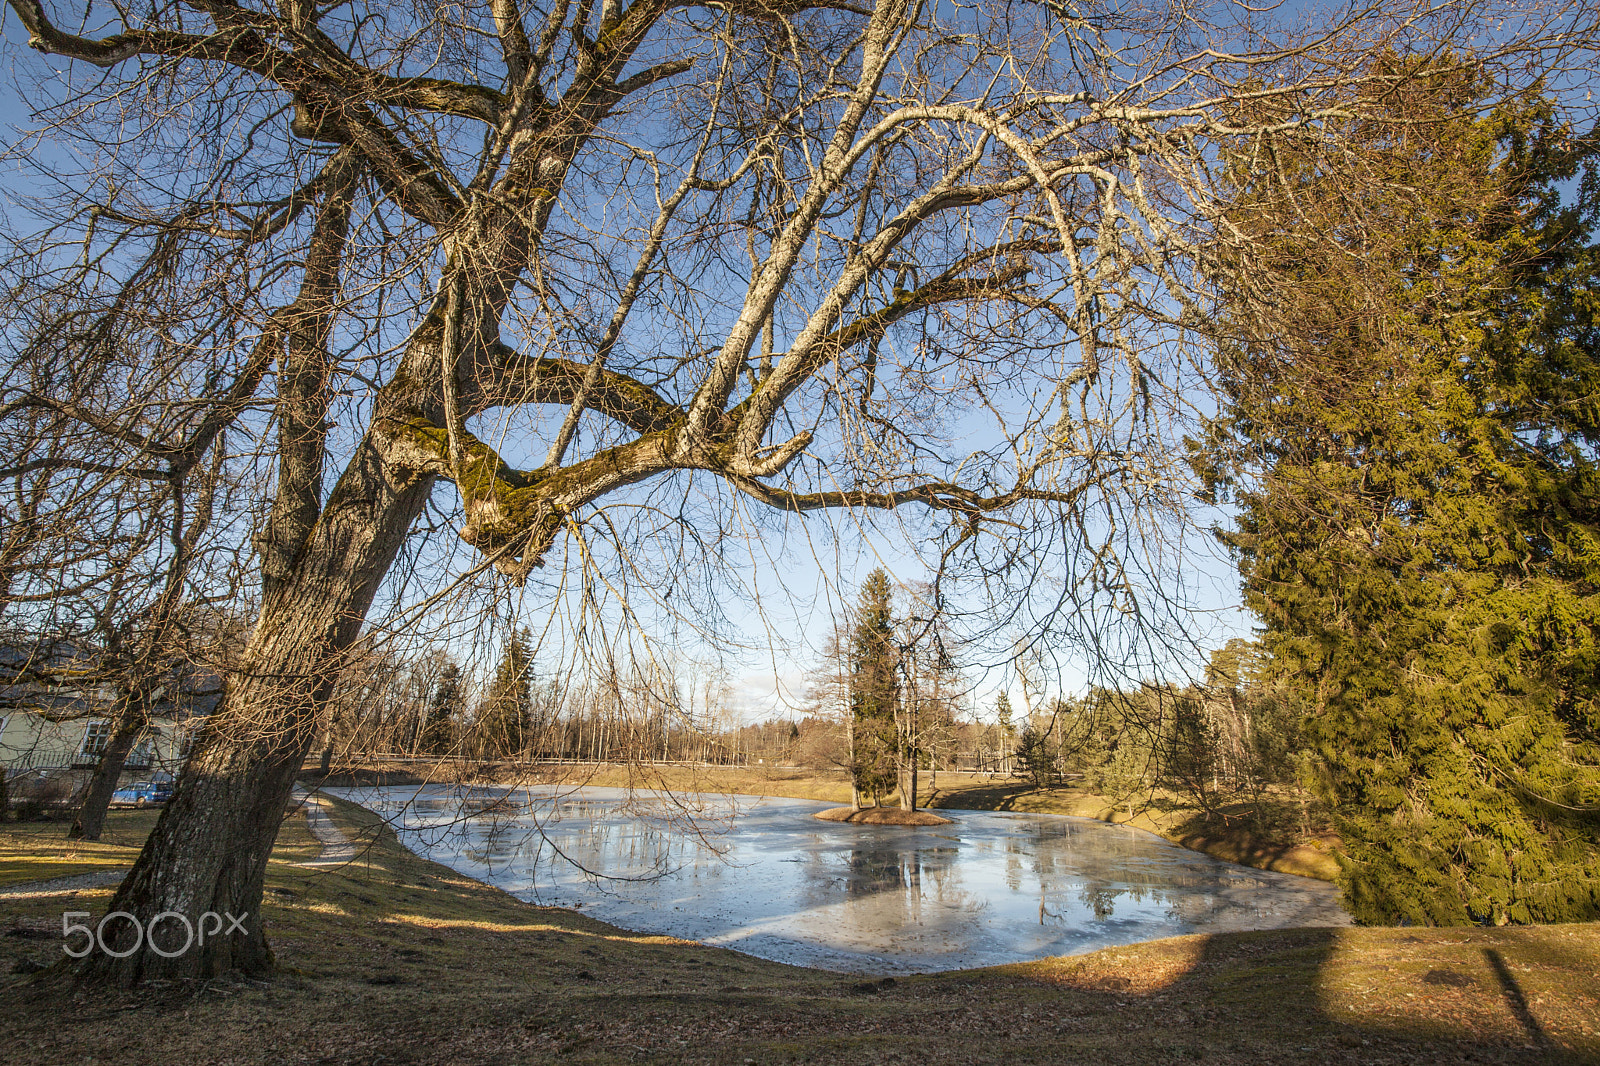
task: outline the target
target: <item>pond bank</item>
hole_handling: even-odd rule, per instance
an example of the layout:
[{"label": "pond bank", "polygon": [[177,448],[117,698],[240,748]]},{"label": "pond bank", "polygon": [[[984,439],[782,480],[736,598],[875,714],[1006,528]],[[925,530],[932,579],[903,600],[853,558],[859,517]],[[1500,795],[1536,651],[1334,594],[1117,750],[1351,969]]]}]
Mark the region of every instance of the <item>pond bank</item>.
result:
[{"label": "pond bank", "polygon": [[932,814],[925,809],[909,810],[885,806],[854,808],[846,806],[826,809],[811,816],[822,821],[889,826],[925,827],[953,824],[951,819]]}]

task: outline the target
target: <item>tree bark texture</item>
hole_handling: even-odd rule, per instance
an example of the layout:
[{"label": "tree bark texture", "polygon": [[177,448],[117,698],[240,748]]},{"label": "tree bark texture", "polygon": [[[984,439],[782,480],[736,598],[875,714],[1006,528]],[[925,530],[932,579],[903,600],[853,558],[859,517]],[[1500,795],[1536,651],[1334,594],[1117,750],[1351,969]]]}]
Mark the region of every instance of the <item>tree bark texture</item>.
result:
[{"label": "tree bark texture", "polygon": [[[433,479],[391,469],[370,440],[362,443],[289,572],[268,593],[248,647],[144,849],[107,910],[132,913],[147,929],[156,915],[175,911],[197,927],[206,914],[238,918],[244,930],[213,935],[174,958],[163,958],[146,943],[123,959],[94,951],[79,979],[129,985],[150,978],[204,978],[231,970],[263,975],[273,966],[259,911],[266,867],[295,778],[315,738],[317,719],[383,578],[431,490]],[[124,951],[135,941],[132,924],[119,920],[106,927],[106,942],[112,951]],[[162,924],[163,949],[177,949],[164,934],[181,935],[181,925],[171,918]]]}]

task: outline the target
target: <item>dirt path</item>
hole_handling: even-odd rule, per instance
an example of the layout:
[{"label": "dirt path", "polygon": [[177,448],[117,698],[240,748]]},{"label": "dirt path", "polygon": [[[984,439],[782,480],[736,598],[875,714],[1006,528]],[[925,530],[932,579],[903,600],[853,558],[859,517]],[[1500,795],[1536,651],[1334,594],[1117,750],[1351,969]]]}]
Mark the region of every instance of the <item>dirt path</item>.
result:
[{"label": "dirt path", "polygon": [[296,798],[302,803],[309,830],[323,846],[318,858],[295,864],[304,867],[319,867],[342,866],[352,861],[357,855],[356,847],[329,817],[327,811],[327,801],[319,797],[304,793],[296,793]]},{"label": "dirt path", "polygon": [[0,889],[0,899],[14,900],[36,898],[94,888],[116,885],[126,876],[128,868],[118,868],[44,880],[23,882]]}]

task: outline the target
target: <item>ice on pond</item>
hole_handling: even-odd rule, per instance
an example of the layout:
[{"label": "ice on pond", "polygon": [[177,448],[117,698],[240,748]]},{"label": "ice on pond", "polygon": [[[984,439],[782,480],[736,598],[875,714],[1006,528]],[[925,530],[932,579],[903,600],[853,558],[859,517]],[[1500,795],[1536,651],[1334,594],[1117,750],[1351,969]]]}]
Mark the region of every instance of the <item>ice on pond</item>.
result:
[{"label": "ice on pond", "polygon": [[697,940],[784,962],[858,973],[925,971],[993,965],[1190,933],[1351,924],[1331,883],[1224,863],[1136,829],[1065,816],[945,811],[953,825],[911,828],[821,822],[810,816],[829,804],[793,799],[742,797],[683,797],[601,788],[492,789],[430,786],[326,789],[384,815],[412,851],[534,903],[570,907],[623,928]]}]

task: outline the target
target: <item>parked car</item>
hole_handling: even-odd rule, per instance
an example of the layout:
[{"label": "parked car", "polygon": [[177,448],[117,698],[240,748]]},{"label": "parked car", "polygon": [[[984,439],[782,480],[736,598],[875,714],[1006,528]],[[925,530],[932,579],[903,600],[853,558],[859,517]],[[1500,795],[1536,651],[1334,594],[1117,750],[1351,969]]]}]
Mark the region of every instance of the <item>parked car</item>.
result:
[{"label": "parked car", "polygon": [[111,799],[112,804],[129,805],[140,808],[152,805],[164,804],[172,796],[173,786],[170,781],[154,781],[147,780],[132,783],[116,790]]}]

